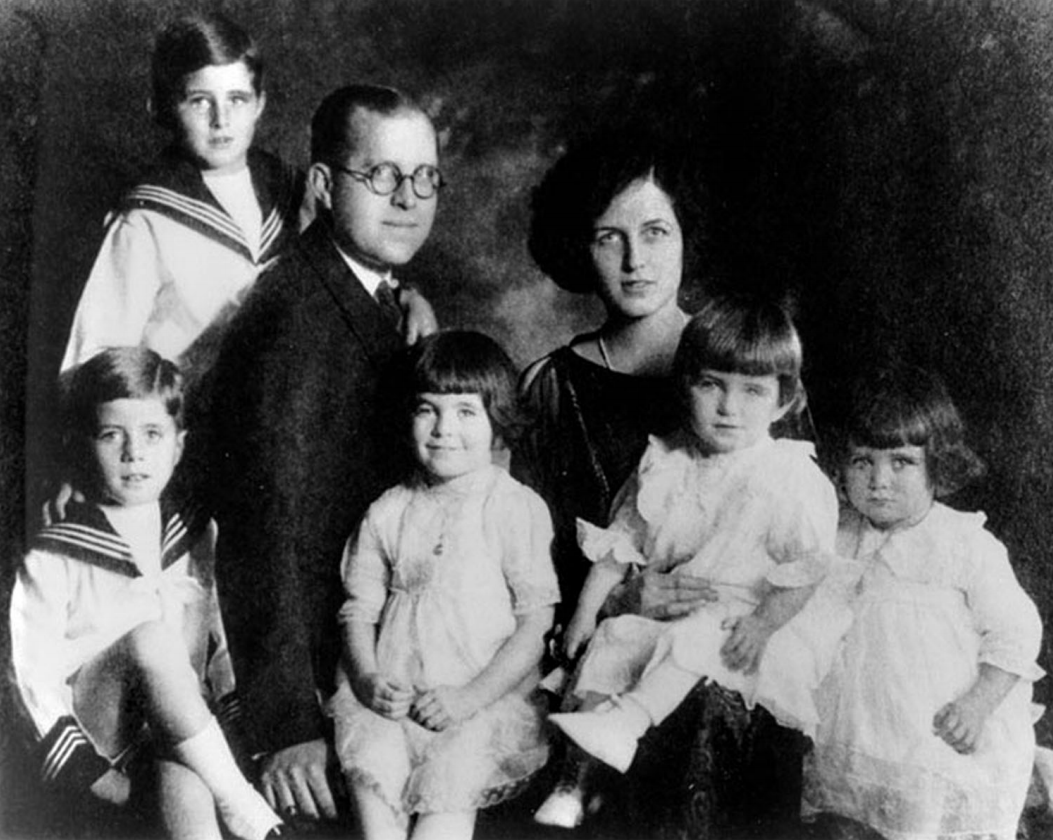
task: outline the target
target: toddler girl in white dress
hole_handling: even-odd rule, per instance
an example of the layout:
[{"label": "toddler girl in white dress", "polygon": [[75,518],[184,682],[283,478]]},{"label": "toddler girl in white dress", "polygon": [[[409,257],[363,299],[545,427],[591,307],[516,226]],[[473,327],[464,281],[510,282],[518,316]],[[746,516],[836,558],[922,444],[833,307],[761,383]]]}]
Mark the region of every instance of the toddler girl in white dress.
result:
[{"label": "toddler girl in white dress", "polygon": [[[667,439],[652,438],[637,470],[618,496],[611,525],[604,530],[578,520],[582,552],[594,562],[566,635],[565,652],[572,659],[588,643],[571,688],[583,710],[552,715],[550,720],[586,752],[625,773],[632,762],[639,737],[669,716],[704,676],[742,695],[748,707],[763,703],[781,724],[812,734],[817,721],[811,690],[818,684],[837,646],[822,630],[823,621],[845,624],[847,609],[818,620],[808,610],[792,622],[824,575],[833,550],[838,504],[833,486],[816,464],[811,443],[770,437],[770,426],[803,404],[801,343],[787,312],[775,304],[727,298],[712,301],[684,328],[673,370],[686,407],[683,429]],[[596,623],[607,594],[633,570],[643,566],[693,575],[710,581],[712,601],[688,614],[662,621],[627,614]],[[548,824],[576,825],[582,817],[583,785],[558,787],[534,817]]]},{"label": "toddler girl in white dress", "polygon": [[850,505],[841,517],[837,552],[854,561],[855,618],[838,657],[818,696],[820,719],[814,752],[806,764],[806,811],[821,811],[864,823],[891,840],[941,840],[945,838],[1014,839],[1028,788],[1035,751],[1031,697],[1032,682],[1044,674],[1035,663],[1043,630],[1034,604],[1017,582],[1003,544],[984,528],[984,514],[958,512],[934,500],[951,492],[980,472],[980,463],[964,444],[961,418],[939,380],[920,369],[891,369],[861,379],[851,397],[841,452],[843,486]]}]

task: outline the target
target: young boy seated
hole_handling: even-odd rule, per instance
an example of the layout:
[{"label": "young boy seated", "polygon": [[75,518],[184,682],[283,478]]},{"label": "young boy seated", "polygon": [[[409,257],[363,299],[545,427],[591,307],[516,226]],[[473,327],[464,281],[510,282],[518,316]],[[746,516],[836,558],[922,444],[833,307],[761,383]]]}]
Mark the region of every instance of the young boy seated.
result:
[{"label": "young boy seated", "polygon": [[[125,805],[134,786],[145,780],[132,768],[154,767],[160,813],[167,837],[221,839],[217,810],[229,835],[254,840],[278,834],[279,819],[241,773],[206,697],[218,704],[235,688],[213,578],[215,526],[200,508],[181,504],[164,493],[184,450],[183,379],[176,366],[140,346],[103,350],[76,370],[68,392],[65,442],[70,472],[86,501],[70,503],[64,520],[43,529],[33,540],[18,574],[10,607],[12,660],[19,697],[33,726],[43,785],[81,791],[117,805]],[[130,760],[149,747],[152,762]]]}]

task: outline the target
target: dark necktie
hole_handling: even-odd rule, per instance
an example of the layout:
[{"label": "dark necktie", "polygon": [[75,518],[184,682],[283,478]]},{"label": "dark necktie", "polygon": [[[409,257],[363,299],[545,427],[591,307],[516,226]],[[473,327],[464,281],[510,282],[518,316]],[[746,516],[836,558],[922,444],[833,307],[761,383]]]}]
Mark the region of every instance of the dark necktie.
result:
[{"label": "dark necktie", "polygon": [[393,289],[386,281],[381,280],[374,293],[374,297],[385,317],[393,327],[397,330],[401,320],[402,314],[397,302]]}]

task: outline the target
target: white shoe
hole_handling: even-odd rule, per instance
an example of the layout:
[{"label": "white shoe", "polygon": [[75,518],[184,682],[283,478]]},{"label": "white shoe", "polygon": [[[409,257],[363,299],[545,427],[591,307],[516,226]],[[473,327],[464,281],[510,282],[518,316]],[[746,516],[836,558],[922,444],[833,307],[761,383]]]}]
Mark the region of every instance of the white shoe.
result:
[{"label": "white shoe", "polygon": [[584,817],[583,791],[576,787],[557,787],[546,799],[534,814],[534,821],[540,824],[569,829],[574,829],[581,825]]},{"label": "white shoe", "polygon": [[277,830],[277,835],[281,833],[282,821],[271,809],[264,798],[247,783],[242,797],[235,802],[217,802],[217,808],[226,827],[233,835],[241,840],[264,840]]},{"label": "white shoe", "polygon": [[582,749],[620,772],[625,773],[631,764],[635,755],[638,740],[646,731],[651,721],[642,707],[626,706],[615,697],[589,712],[561,713],[549,715],[549,719]]}]

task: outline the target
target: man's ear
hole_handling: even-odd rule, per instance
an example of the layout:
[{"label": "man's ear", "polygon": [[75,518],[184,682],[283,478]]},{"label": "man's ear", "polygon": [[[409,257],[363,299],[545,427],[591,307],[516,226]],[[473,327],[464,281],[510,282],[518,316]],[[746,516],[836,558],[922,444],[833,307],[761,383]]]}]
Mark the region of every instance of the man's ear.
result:
[{"label": "man's ear", "polygon": [[331,168],[323,163],[317,162],[310,165],[308,172],[308,182],[310,187],[320,204],[328,210],[332,211],[332,191],[333,177]]}]

